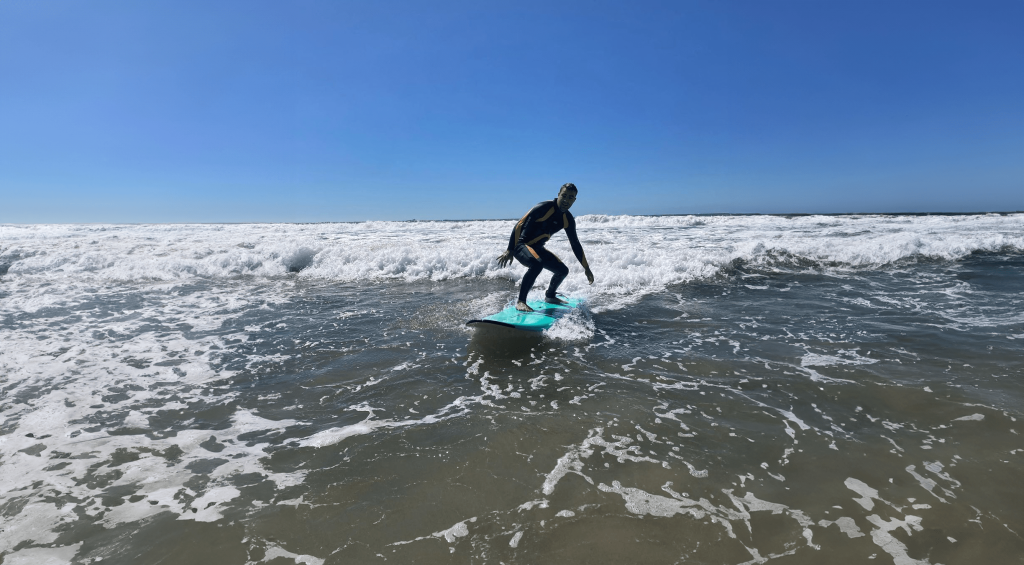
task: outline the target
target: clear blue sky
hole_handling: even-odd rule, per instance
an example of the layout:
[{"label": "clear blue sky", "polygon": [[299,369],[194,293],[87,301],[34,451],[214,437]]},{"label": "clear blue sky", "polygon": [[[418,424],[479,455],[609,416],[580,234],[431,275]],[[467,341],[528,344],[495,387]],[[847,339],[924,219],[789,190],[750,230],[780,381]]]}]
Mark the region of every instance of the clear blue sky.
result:
[{"label": "clear blue sky", "polygon": [[515,218],[571,180],[581,188],[576,214],[740,213],[1024,210],[1024,0],[789,0],[630,2],[365,1],[5,0],[0,2],[0,222],[347,221],[369,219]]}]

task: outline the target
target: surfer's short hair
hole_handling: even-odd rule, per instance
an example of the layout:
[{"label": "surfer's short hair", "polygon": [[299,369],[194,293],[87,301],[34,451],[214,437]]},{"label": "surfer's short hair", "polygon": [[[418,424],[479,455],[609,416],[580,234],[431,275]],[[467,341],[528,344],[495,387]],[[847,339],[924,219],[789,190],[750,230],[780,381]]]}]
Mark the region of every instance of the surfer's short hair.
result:
[{"label": "surfer's short hair", "polygon": [[561,186],[560,191],[566,190],[574,192],[578,192],[578,190],[576,186],[572,183],[565,183],[565,184]]}]

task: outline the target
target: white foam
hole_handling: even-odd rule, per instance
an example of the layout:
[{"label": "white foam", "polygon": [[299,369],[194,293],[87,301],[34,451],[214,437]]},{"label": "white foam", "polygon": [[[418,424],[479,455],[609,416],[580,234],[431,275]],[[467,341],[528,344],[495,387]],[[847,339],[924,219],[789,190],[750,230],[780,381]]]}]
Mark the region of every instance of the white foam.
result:
[{"label": "white foam", "polygon": [[514,534],[509,543],[509,546],[513,548],[517,548],[520,541],[523,535],[523,531],[519,531]]},{"label": "white foam", "polygon": [[626,509],[632,513],[640,515],[648,515],[662,517],[669,517],[679,514],[686,514],[695,519],[701,519],[710,514],[726,516],[726,519],[742,519],[741,515],[729,509],[717,507],[705,499],[695,500],[680,496],[667,497],[649,493],[640,489],[624,487],[617,481],[613,481],[611,486],[601,483],[596,486],[600,491],[616,493],[623,497]]},{"label": "white foam", "polygon": [[945,498],[936,493],[935,490],[938,487],[942,489],[946,495],[955,498],[954,494],[950,491],[939,486],[937,482],[916,472],[916,465],[909,465],[905,470],[915,478],[922,488],[923,488],[942,502],[947,502]]},{"label": "white foam", "polygon": [[908,554],[907,547],[889,532],[901,527],[909,536],[912,528],[915,531],[921,531],[923,527],[920,526],[921,518],[910,515],[905,516],[904,521],[893,518],[887,522],[877,515],[870,515],[866,519],[877,527],[870,532],[873,542],[884,551],[892,556],[894,565],[931,565],[927,559],[919,560],[911,558]]},{"label": "white foam", "polygon": [[669,451],[668,455],[678,459],[682,461],[687,467],[691,476],[695,478],[708,478],[708,470],[699,470],[690,463],[675,453]]},{"label": "white foam", "polygon": [[594,484],[593,479],[583,473],[584,464],[582,460],[590,457],[594,452],[596,447],[602,447],[606,453],[615,457],[621,463],[626,461],[635,462],[648,462],[657,464],[667,467],[667,463],[647,456],[637,455],[638,449],[628,446],[634,441],[627,436],[613,436],[614,442],[607,441],[603,438],[604,428],[599,427],[588,430],[588,436],[579,446],[572,446],[566,454],[559,458],[553,470],[547,474],[542,486],[542,492],[546,495],[553,493],[558,482],[569,473],[577,474],[589,483]]},{"label": "white foam", "polygon": [[840,350],[838,356],[810,353],[805,354],[801,360],[802,367],[819,366],[854,365],[875,364],[877,360],[858,355],[855,350]]},{"label": "white foam", "polygon": [[[446,529],[432,534],[431,536],[443,538],[449,543],[455,542],[458,538],[467,536],[469,532],[468,526],[466,524],[467,521],[461,521]],[[468,521],[475,521],[475,518],[474,518]]]},{"label": "white foam", "polygon": [[545,499],[529,501],[520,505],[517,510],[521,512],[530,510],[535,507],[544,508],[548,508],[549,501]]},{"label": "white foam", "polygon": [[[779,409],[775,409],[786,418],[786,420],[790,421],[794,423],[798,426],[800,430],[807,430],[811,427],[808,425],[799,418],[791,411],[787,411]],[[790,433],[791,437],[795,434]]]},{"label": "white foam", "polygon": [[822,527],[827,527],[834,524],[839,528],[841,532],[845,534],[850,538],[855,538],[862,537],[865,535],[859,528],[854,520],[849,517],[840,517],[834,521],[824,520],[819,520],[818,525]]},{"label": "white foam", "polygon": [[362,404],[350,407],[349,410],[365,411],[369,413],[366,419],[358,423],[338,428],[332,428],[319,432],[298,442],[300,446],[321,448],[336,444],[350,437],[368,434],[379,428],[397,428],[435,423],[464,414],[469,404],[482,401],[478,398],[460,397],[437,412],[420,419],[394,420],[374,420],[374,413],[375,409],[366,404]]},{"label": "white foam", "polygon": [[219,511],[223,508],[222,504],[228,502],[240,496],[241,492],[234,487],[227,486],[210,489],[201,496],[192,501],[192,507],[198,511],[190,514],[186,512],[179,517],[179,520],[193,520],[199,522],[214,522],[224,517]]},{"label": "white foam", "polygon": [[934,462],[929,462],[925,461],[924,464],[925,468],[930,472],[948,482],[954,487],[960,487],[961,483],[950,476],[947,472],[943,472],[944,465],[938,461]]},{"label": "white foam", "polygon": [[846,479],[845,484],[849,489],[861,495],[861,498],[856,498],[853,500],[869,511],[873,509],[874,505],[873,499],[877,499],[879,495],[878,491],[870,487],[861,481],[852,477]]},{"label": "white foam", "polygon": [[[109,371],[91,371],[79,377],[74,369],[66,369],[67,359],[103,359],[107,352],[101,346],[97,352],[87,348],[73,356],[41,357],[11,372],[13,390],[31,390],[36,387],[46,387],[27,408],[7,407],[4,414],[17,428],[1,442],[0,490],[5,493],[20,492],[32,499],[0,532],[0,553],[28,540],[36,544],[51,543],[56,537],[56,532],[76,507],[91,517],[105,511],[99,523],[111,527],[121,523],[134,522],[167,510],[179,514],[182,520],[219,521],[240,493],[228,484],[234,475],[259,471],[282,488],[302,481],[305,471],[283,474],[267,471],[260,462],[268,443],[231,441],[238,435],[255,431],[279,432],[296,421],[272,421],[246,411],[237,411],[231,419],[233,426],[215,431],[181,430],[171,437],[156,439],[143,435],[109,435],[106,430],[90,433],[80,433],[96,410],[88,405],[123,376],[116,361],[109,364]],[[139,410],[131,408],[149,401],[157,392],[135,390],[135,397],[107,404],[106,411],[123,406],[124,418],[109,420],[108,427],[148,427],[148,415],[153,409]],[[217,458],[220,464],[204,474],[211,480],[205,490],[196,494],[183,486],[194,475],[190,465]],[[106,508],[98,503],[106,489],[128,487],[143,499]],[[221,450],[215,454],[200,446],[212,436],[223,440]],[[191,398],[187,377],[184,388],[177,388],[167,375],[170,390],[185,398]],[[85,502],[56,506],[48,500],[66,497]],[[136,459],[115,463],[114,454],[132,454]],[[110,484],[85,479],[92,474],[105,475]],[[189,505],[174,496],[185,491],[194,499]],[[39,457],[21,451],[34,446],[43,450]],[[63,465],[59,472],[45,469],[55,463]],[[169,459],[160,455],[176,450],[178,454]],[[146,382],[154,377],[141,375],[136,382]],[[0,352],[0,360],[9,359],[7,350]],[[55,460],[50,455],[59,451],[65,454]],[[76,366],[88,368],[91,361]]]},{"label": "white foam", "polygon": [[[17,286],[22,281],[58,281],[62,286],[109,281],[183,281],[196,278],[283,277],[298,271],[299,277],[348,281],[389,279],[408,280],[444,280],[460,278],[520,278],[522,266],[497,267],[496,256],[505,248],[513,221],[467,221],[463,222],[369,222],[349,224],[167,225],[68,225],[0,226],[6,246],[0,253],[0,265],[9,266],[4,280]],[[596,281],[589,287],[563,236],[555,236],[548,248],[564,258],[572,271],[563,288],[565,294],[590,296],[595,311],[619,307],[670,284],[710,278],[739,261],[756,268],[785,269],[825,268],[834,270],[876,268],[922,257],[944,260],[957,260],[976,252],[1024,251],[1024,214],[964,216],[858,216],[828,217],[728,216],[692,217],[581,216],[578,225]],[[10,305],[32,312],[63,301],[59,294],[45,291],[8,298]],[[588,232],[602,237],[588,239]]]},{"label": "white foam", "polygon": [[272,546],[267,548],[264,558],[260,561],[265,562],[281,557],[292,559],[295,563],[305,565],[323,565],[326,559],[317,558],[311,555],[297,554],[289,552],[278,546]]},{"label": "white foam", "polygon": [[[818,545],[813,544],[810,526],[814,524],[802,511],[791,509],[784,505],[758,499],[752,493],[748,493],[742,498],[735,497],[730,490],[723,490],[735,508],[715,505],[705,498],[697,500],[689,498],[673,490],[670,483],[663,485],[662,490],[669,494],[669,497],[650,493],[637,488],[625,487],[618,481],[613,481],[610,486],[603,483],[596,485],[599,490],[620,495],[624,500],[627,511],[642,516],[651,516],[659,518],[666,518],[678,515],[685,515],[697,520],[707,519],[722,526],[727,536],[738,541],[732,522],[741,521],[752,534],[751,520],[751,512],[770,512],[774,514],[786,514],[795,520],[807,545],[818,550]],[[787,543],[789,549],[782,553],[762,557],[756,549],[743,545],[754,559],[747,563],[762,563],[770,559],[793,554],[797,548],[794,543]]]},{"label": "white foam", "polygon": [[[25,542],[33,542],[37,544],[49,544],[57,539],[57,533],[53,530],[61,524],[61,516],[67,514],[67,512],[51,503],[28,503],[18,515],[4,520],[3,527],[0,531],[0,554],[4,553]],[[6,460],[4,467],[10,465]],[[7,488],[4,492],[11,492]]]},{"label": "white foam", "polygon": [[5,555],[4,560],[4,565],[70,565],[74,557],[82,545],[82,541],[73,545],[49,548],[37,547],[24,549]]},{"label": "white foam", "polygon": [[585,309],[574,309],[573,311],[559,319],[549,329],[544,332],[545,336],[549,338],[565,342],[582,342],[589,341],[595,334],[596,326]]}]

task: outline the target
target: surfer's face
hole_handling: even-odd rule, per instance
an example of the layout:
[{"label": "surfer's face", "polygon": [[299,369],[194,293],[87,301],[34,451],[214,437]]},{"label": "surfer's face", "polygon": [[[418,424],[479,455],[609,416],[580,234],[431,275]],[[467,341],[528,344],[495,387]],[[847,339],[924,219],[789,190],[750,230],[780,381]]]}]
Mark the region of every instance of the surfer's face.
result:
[{"label": "surfer's face", "polygon": [[577,196],[577,192],[565,189],[561,189],[557,199],[557,205],[561,211],[568,211],[575,201]]}]

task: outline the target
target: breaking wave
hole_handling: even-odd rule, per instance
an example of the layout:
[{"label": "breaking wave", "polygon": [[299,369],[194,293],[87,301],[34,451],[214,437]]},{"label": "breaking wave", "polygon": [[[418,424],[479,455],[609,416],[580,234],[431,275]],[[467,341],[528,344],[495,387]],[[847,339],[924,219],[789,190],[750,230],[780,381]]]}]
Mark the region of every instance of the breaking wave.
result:
[{"label": "breaking wave", "polygon": [[[498,268],[496,258],[505,246],[512,221],[464,221],[456,222],[373,222],[330,224],[172,225],[0,225],[0,276],[9,281],[18,278],[70,279],[93,281],[179,281],[197,278],[265,277],[293,276],[336,281],[442,280],[472,278],[519,278],[521,267]],[[1024,214],[960,216],[583,216],[578,219],[579,234],[598,280],[592,290],[614,294],[682,282],[711,279],[737,270],[762,272],[878,269],[923,261],[957,261],[975,253],[1024,254]],[[563,236],[556,236],[548,247],[579,271]],[[583,286],[571,276],[566,290],[580,290]]]}]

